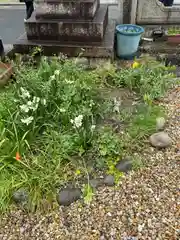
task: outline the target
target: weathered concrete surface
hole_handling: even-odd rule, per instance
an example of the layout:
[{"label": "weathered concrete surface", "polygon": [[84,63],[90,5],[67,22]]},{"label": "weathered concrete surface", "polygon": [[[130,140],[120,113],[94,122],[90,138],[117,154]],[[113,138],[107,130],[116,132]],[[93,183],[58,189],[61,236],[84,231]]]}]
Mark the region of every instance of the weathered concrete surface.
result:
[{"label": "weathered concrete surface", "polygon": [[16,8],[16,7],[7,6],[5,7],[0,7],[0,36],[4,44],[13,44],[18,37],[25,32],[24,26],[24,22],[25,10],[24,6]]},{"label": "weathered concrete surface", "polygon": [[26,34],[25,34],[18,39],[14,45],[14,48],[15,52],[22,53],[29,53],[33,48],[38,46],[42,46],[43,52],[46,55],[52,55],[57,54],[57,55],[61,53],[68,55],[66,56],[74,57],[78,56],[81,52],[83,57],[93,57],[104,58],[102,57],[109,58],[114,58],[114,46],[115,26],[115,22],[113,21],[109,21],[105,34],[103,41],[99,43],[99,45],[96,44],[98,43],[93,43],[93,42],[88,44],[87,42],[81,43],[68,42],[60,43],[57,41],[52,42],[46,41],[31,41],[27,40]]},{"label": "weathered concrete surface", "polygon": [[137,17],[136,22],[139,24],[178,24],[180,20],[180,7],[176,5],[175,5],[172,7],[166,7],[158,0],[142,0],[138,1],[137,13]]},{"label": "weathered concrete surface", "polygon": [[51,19],[55,19],[62,18],[60,19],[66,18],[66,19],[70,18],[81,19],[91,19],[94,17],[99,6],[99,0],[81,0],[77,1],[67,0],[66,1],[60,0],[48,0],[44,1],[41,0],[37,1],[36,13],[36,17],[38,18]]},{"label": "weathered concrete surface", "polygon": [[32,16],[25,24],[26,28],[27,38],[30,40],[37,40],[72,41],[85,41],[92,42],[101,41],[103,38],[105,30],[107,25],[108,19],[108,9],[107,5],[102,5],[98,10],[93,20],[85,20],[73,19],[75,20],[69,19],[54,20],[44,19],[35,19],[35,12]]}]

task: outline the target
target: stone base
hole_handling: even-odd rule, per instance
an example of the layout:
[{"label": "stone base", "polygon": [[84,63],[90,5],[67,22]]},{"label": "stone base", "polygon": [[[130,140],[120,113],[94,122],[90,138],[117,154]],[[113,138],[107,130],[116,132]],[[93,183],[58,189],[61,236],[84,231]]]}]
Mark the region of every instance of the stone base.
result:
[{"label": "stone base", "polygon": [[163,3],[162,3],[158,0],[140,0],[139,2],[138,0],[137,12],[137,16],[136,23],[140,25],[143,24],[178,24],[180,20],[180,13],[179,15],[180,10],[180,6],[176,5],[175,5],[171,7],[165,7]]},{"label": "stone base", "polygon": [[82,53],[81,57],[87,57],[110,58],[114,58],[114,50],[115,28],[115,21],[110,21],[108,24],[104,37],[104,40],[100,43],[89,43],[83,42],[85,43],[79,42],[80,43],[68,42],[48,41],[32,40],[34,41],[27,40],[27,38],[26,34],[22,35],[16,42],[14,45],[14,52],[23,54],[27,54],[31,51],[36,47],[42,47],[43,53],[44,55],[49,56],[54,55],[54,54],[58,55],[62,53],[70,57],[76,57],[80,54]]},{"label": "stone base", "polygon": [[156,54],[155,55],[160,53],[167,54],[180,54],[180,47],[177,45],[172,44],[172,45],[167,42],[168,41],[158,42],[148,42],[144,41],[139,48],[139,50],[143,53],[147,53],[152,55]]},{"label": "stone base", "polygon": [[68,41],[75,41],[77,42],[82,41],[93,42],[102,40],[104,36],[104,32],[106,28],[108,19],[108,5],[101,5],[97,12],[97,13],[93,20],[63,19],[54,20],[40,19],[37,20],[35,17],[35,11],[31,18],[26,21],[25,24],[26,31],[28,40],[35,40]]},{"label": "stone base", "polygon": [[81,0],[77,1],[67,0],[66,1],[60,0],[48,0],[44,1],[40,0],[37,0],[36,15],[37,19],[41,18],[48,19],[65,19],[63,18],[70,19],[93,19],[99,6],[99,0]]}]

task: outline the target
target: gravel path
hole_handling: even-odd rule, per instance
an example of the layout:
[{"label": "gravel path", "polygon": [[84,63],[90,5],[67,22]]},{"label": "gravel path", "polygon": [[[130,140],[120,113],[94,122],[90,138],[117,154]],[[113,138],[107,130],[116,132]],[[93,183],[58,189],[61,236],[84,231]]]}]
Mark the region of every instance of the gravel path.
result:
[{"label": "gravel path", "polygon": [[139,239],[154,240],[171,240],[180,239],[180,187],[179,189],[180,177],[179,171],[180,149],[180,87],[172,90],[166,99],[163,102],[168,109],[169,115],[169,121],[166,129],[173,141],[172,147],[162,151],[157,151],[150,147],[144,150],[144,160],[147,164],[147,167],[137,172],[133,172],[122,180],[119,186],[115,188],[100,188],[89,206],[84,206],[81,201],[77,202],[69,207],[61,208],[46,215],[38,214],[34,215],[27,215],[21,211],[13,213],[2,219],[0,231],[0,240],[24,240],[28,239],[35,240],[52,240],[56,239],[63,240],[117,240]]}]

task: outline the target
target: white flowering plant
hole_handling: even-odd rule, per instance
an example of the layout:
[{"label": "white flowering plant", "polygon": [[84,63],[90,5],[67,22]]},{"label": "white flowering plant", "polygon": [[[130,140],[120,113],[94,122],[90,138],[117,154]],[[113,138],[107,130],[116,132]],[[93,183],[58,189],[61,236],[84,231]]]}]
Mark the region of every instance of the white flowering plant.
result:
[{"label": "white flowering plant", "polygon": [[[97,167],[105,169],[109,168],[111,175],[114,170],[114,165],[124,153],[127,153],[133,149],[137,152],[139,140],[140,139],[142,146],[144,138],[152,132],[156,122],[156,118],[160,113],[154,110],[152,122],[153,101],[151,111],[143,120],[144,112],[137,116],[138,113],[134,112],[124,119],[130,119],[131,124],[124,125],[122,114],[123,99],[115,98],[110,100],[106,98],[103,90],[108,88],[108,92],[112,92],[112,87],[122,86],[123,84],[127,87],[134,90],[137,88],[141,94],[146,90],[145,85],[148,84],[148,91],[146,94],[152,93],[150,85],[158,80],[156,84],[160,82],[160,77],[152,79],[155,75],[148,73],[153,81],[148,81],[145,70],[141,76],[139,75],[140,67],[137,73],[133,70],[123,70],[120,72],[115,69],[109,69],[99,68],[90,71],[76,64],[71,60],[43,57],[40,62],[34,66],[32,63],[17,65],[15,69],[16,71],[16,83],[9,86],[0,93],[0,161],[1,177],[0,200],[0,210],[6,208],[11,201],[9,198],[17,188],[22,187],[29,192],[29,202],[28,206],[33,210],[43,206],[43,202],[50,201],[54,202],[56,192],[57,188],[67,182],[75,181],[77,176],[85,178],[90,172],[94,176]],[[140,81],[138,80],[142,75],[146,81]],[[106,124],[106,119],[115,120]],[[120,129],[125,126],[125,132]],[[140,129],[144,132],[140,135]]]}]

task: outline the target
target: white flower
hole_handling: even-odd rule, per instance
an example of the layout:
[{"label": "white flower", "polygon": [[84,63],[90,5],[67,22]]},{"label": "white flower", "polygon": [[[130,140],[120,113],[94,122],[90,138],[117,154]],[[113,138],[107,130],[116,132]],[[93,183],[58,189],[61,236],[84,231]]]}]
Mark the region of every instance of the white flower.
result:
[{"label": "white flower", "polygon": [[31,107],[32,110],[35,111],[36,111],[38,107],[38,103],[37,103],[32,106]]},{"label": "white flower", "polygon": [[20,88],[22,95],[21,96],[24,100],[26,98],[30,98],[30,93],[25,89],[21,87]]},{"label": "white flower", "polygon": [[27,125],[28,125],[32,122],[34,118],[31,116],[30,117],[23,119],[21,119],[21,122]]},{"label": "white flower", "polygon": [[56,79],[55,75],[51,75],[53,76],[50,76],[50,80],[55,80]]},{"label": "white flower", "polygon": [[26,114],[29,110],[29,107],[26,105],[24,104],[20,106],[21,111],[25,112]]},{"label": "white flower", "polygon": [[39,97],[34,96],[33,99],[33,103],[39,103],[40,99]]},{"label": "white flower", "polygon": [[27,103],[28,106],[32,106],[33,102],[29,101]]},{"label": "white flower", "polygon": [[96,127],[96,125],[92,125],[91,127],[91,131],[94,131]]},{"label": "white flower", "polygon": [[60,70],[55,70],[54,75],[59,76],[60,72]]},{"label": "white flower", "polygon": [[71,123],[75,125],[74,126],[77,128],[80,128],[82,125],[83,115],[80,115],[73,120],[71,118]]},{"label": "white flower", "polygon": [[94,106],[94,104],[93,100],[90,100],[90,104],[89,105],[90,107]]},{"label": "white flower", "polygon": [[68,84],[73,84],[73,81],[72,81],[65,79],[65,82]]},{"label": "white flower", "polygon": [[46,99],[41,99],[41,105],[42,103],[45,107],[46,103]]},{"label": "white flower", "polygon": [[59,109],[61,113],[63,113],[67,111],[63,108],[61,108]]}]

